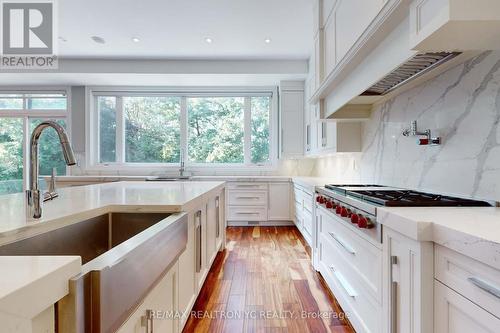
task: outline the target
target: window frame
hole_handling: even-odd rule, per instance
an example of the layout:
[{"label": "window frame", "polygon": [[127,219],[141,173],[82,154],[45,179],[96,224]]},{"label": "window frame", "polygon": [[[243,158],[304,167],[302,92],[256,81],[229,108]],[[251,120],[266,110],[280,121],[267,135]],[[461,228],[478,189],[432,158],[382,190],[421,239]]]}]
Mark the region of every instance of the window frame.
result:
[{"label": "window frame", "polygon": [[[71,113],[71,87],[13,87],[9,89],[0,89],[0,94],[20,94],[24,95],[43,94],[64,94],[67,100],[66,109],[32,109],[26,108],[28,96],[23,96],[23,109],[0,109],[0,118],[5,118],[22,119],[23,135],[23,140],[22,144],[23,152],[23,192],[28,188],[29,176],[29,164],[28,157],[31,134],[30,125],[30,121],[34,119],[52,119],[56,120],[63,119],[66,121],[66,132],[71,139]],[[69,174],[69,169],[67,165],[66,170],[66,174]]]},{"label": "window frame", "polygon": [[[93,86],[95,87],[87,87],[86,128],[86,169],[90,171],[125,171],[166,172],[178,170],[180,162],[168,163],[145,163],[125,162],[125,132],[123,106],[119,97],[138,96],[147,97],[152,96],[179,97],[181,101],[180,118],[180,144],[181,153],[184,157],[185,166],[189,171],[218,170],[236,169],[240,171],[247,170],[262,171],[273,170],[277,169],[278,153],[277,143],[278,139],[278,108],[277,87],[144,87]],[[244,163],[198,163],[189,161],[188,152],[188,123],[187,98],[195,97],[245,97],[244,136]],[[269,115],[270,133],[269,162],[258,164],[251,163],[251,130],[250,97],[267,96],[271,97]],[[99,138],[99,112],[97,102],[97,96],[117,96],[116,106],[117,126],[117,162],[100,163]]]}]

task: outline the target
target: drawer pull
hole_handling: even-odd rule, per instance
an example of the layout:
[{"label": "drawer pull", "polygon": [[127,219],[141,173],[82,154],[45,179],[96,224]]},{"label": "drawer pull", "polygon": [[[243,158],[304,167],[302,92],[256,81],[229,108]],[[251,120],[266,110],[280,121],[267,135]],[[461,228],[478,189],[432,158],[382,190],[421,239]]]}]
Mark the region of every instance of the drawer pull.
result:
[{"label": "drawer pull", "polygon": [[260,198],[261,197],[257,197],[253,196],[254,197],[246,196],[239,196],[241,197],[236,197],[236,199],[244,199],[255,200],[259,200]]},{"label": "drawer pull", "polygon": [[238,215],[259,215],[259,213],[257,212],[237,212]]},{"label": "drawer pull", "polygon": [[474,277],[470,277],[466,279],[479,288],[488,293],[500,299],[500,288],[497,287],[492,285],[485,281],[479,278]]},{"label": "drawer pull", "polygon": [[333,232],[329,232],[330,236],[345,250],[349,253],[353,255],[357,254],[356,253],[353,249],[342,240],[337,237]]},{"label": "drawer pull", "polygon": [[260,185],[244,184],[238,184],[240,185],[236,185],[236,187],[243,188],[256,188],[260,187]]},{"label": "drawer pull", "polygon": [[347,281],[341,273],[336,270],[333,266],[330,266],[330,268],[333,274],[339,283],[346,292],[350,297],[355,298],[357,295],[357,293]]}]

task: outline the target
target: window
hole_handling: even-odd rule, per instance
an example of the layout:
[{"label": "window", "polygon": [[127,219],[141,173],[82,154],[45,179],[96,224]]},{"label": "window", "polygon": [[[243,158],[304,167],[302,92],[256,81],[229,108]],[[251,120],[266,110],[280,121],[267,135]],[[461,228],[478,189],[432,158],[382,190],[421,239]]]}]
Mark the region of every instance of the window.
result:
[{"label": "window", "polygon": [[[105,92],[93,91],[94,101],[94,111],[90,111],[91,119],[98,131],[97,138],[89,150],[94,152],[90,157],[88,165],[99,168],[118,168],[139,166],[164,168],[169,165],[177,167],[182,158],[187,167],[221,166],[227,165],[238,166],[270,166],[273,162],[272,127],[272,92],[270,88],[269,92],[246,92],[238,93],[232,92],[210,93],[200,92],[172,93],[168,91],[149,93],[139,91],[125,92]],[[88,136],[94,137],[91,131]]]},{"label": "window", "polygon": [[[16,193],[24,190],[28,172],[24,168],[27,153],[23,149],[23,142],[29,142],[32,130],[42,121],[48,119],[56,119],[62,126],[66,127],[66,115],[67,99],[65,93],[36,93],[25,94],[21,93],[11,94],[0,94],[0,194]],[[54,167],[60,176],[66,174],[66,167],[56,132],[49,128],[43,132],[39,142],[40,176],[50,175]],[[40,181],[41,189],[45,189],[45,181]]]},{"label": "window", "polygon": [[197,163],[244,163],[244,98],[238,97],[218,97],[204,98],[187,98],[187,105],[189,132],[188,151],[189,161]]}]

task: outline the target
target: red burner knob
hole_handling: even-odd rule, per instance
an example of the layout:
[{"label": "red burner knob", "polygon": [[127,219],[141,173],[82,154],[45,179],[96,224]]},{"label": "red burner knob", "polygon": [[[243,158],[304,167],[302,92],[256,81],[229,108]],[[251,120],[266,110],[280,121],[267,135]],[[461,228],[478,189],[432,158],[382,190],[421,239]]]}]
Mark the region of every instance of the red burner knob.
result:
[{"label": "red burner knob", "polygon": [[361,228],[368,228],[368,222],[367,218],[366,218],[362,216],[360,216],[358,220],[358,227]]},{"label": "red burner knob", "polygon": [[320,204],[324,204],[326,200],[323,196],[321,196],[319,202]]},{"label": "red burner knob", "polygon": [[348,216],[348,212],[347,208],[343,207],[341,209],[341,215],[342,217],[346,217]]},{"label": "red burner knob", "polygon": [[351,222],[354,224],[358,223],[359,217],[357,214],[353,213],[351,216]]},{"label": "red burner knob", "polygon": [[319,204],[321,196],[317,196],[316,198],[316,202],[318,202]]},{"label": "red burner knob", "polygon": [[336,211],[336,214],[340,215],[341,213],[342,207],[339,205],[337,205],[336,208],[335,213]]},{"label": "red burner knob", "polygon": [[331,201],[327,201],[326,204],[326,208],[330,208],[329,209],[333,208],[333,203]]}]

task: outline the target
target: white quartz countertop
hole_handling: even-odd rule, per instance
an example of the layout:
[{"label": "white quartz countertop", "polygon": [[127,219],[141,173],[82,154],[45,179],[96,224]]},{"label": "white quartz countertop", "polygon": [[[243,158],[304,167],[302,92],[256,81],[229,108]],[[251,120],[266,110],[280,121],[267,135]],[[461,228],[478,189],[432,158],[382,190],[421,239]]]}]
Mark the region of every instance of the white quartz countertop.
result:
[{"label": "white quartz countertop", "polygon": [[35,221],[28,220],[25,211],[25,197],[23,193],[0,196],[0,245],[16,240],[52,230],[96,216],[113,212],[174,212],[187,211],[193,208],[206,197],[224,188],[224,182],[195,181],[179,182],[119,182],[58,189],[59,197],[44,204],[42,218]]},{"label": "white quartz countertop", "polygon": [[76,256],[0,256],[0,318],[2,332],[21,332],[28,331],[31,319],[66,295],[69,287],[68,280],[81,272],[81,258]]},{"label": "white quartz countertop", "polygon": [[377,209],[377,221],[390,228],[410,238],[420,241],[431,241],[452,249],[463,254],[500,269],[500,208],[494,207],[382,207]]},{"label": "white quartz countertop", "polygon": [[[213,175],[211,176],[192,176],[190,180],[193,181],[233,181],[256,182],[260,181],[271,182],[290,182],[293,177],[287,176],[263,176],[255,175],[257,176],[249,175]],[[141,181],[151,177],[156,177],[153,175],[145,176],[114,176],[111,175],[107,176],[59,176],[55,178],[59,182],[106,182],[129,181]]]},{"label": "white quartz countertop", "polygon": [[315,187],[319,186],[323,186],[327,184],[331,184],[336,182],[332,179],[319,177],[292,177],[293,184],[294,183],[300,185],[308,189],[313,192],[315,191]]}]

